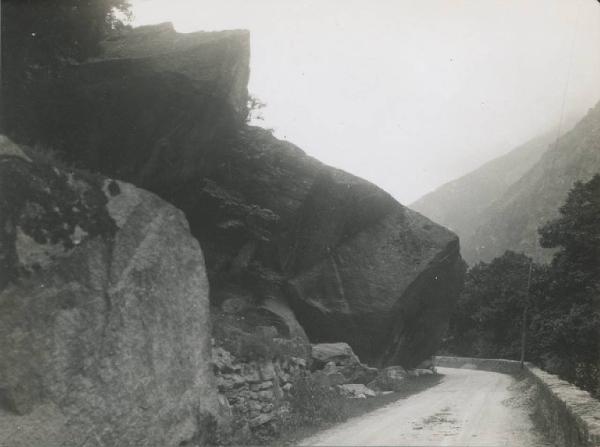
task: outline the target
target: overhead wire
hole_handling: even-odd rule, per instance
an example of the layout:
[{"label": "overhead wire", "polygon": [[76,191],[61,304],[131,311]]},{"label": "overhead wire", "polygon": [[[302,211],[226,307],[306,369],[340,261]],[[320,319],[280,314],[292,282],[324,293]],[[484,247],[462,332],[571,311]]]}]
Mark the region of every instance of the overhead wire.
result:
[{"label": "overhead wire", "polygon": [[[569,91],[573,68],[575,51],[578,34],[579,22],[582,8],[583,0],[579,0],[575,18],[573,34],[571,40],[569,59],[562,96],[557,133],[553,148],[556,148],[562,133],[564,122],[567,96]],[[525,300],[522,317],[522,324],[521,333],[522,331],[520,362],[521,368],[523,368],[526,356],[527,332],[527,323],[531,299],[530,297],[533,266],[535,260],[538,260],[540,247],[537,238],[537,228],[535,228],[533,238],[533,252],[529,261],[527,279],[525,294]],[[553,169],[556,162],[556,156],[552,159]]]},{"label": "overhead wire", "polygon": [[555,141],[555,147],[562,133],[562,129],[564,124],[564,120],[566,107],[566,100],[569,92],[574,60],[575,51],[578,34],[579,23],[583,2],[584,0],[580,0],[576,11],[576,15],[574,23],[574,28],[571,43],[566,75],[565,84],[563,89],[562,100],[560,110],[557,134]]}]

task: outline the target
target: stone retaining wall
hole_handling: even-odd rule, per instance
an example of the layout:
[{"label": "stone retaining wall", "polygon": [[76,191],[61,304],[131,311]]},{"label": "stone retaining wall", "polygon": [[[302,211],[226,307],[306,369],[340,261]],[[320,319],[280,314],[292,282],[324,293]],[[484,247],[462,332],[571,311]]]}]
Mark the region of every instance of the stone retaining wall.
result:
[{"label": "stone retaining wall", "polygon": [[462,357],[435,356],[433,365],[443,367],[465,369],[471,369],[512,374],[521,371],[520,362],[511,360],[497,359],[486,359]]},{"label": "stone retaining wall", "polygon": [[[600,402],[588,393],[554,375],[545,372],[530,363],[525,363],[524,372],[532,379],[536,386],[537,392],[533,417],[535,421],[554,442],[558,447],[600,447]],[[497,359],[485,359],[439,356],[434,358],[434,365],[442,367],[484,370],[511,374],[521,371],[520,362],[516,361]]]},{"label": "stone retaining wall", "polygon": [[526,364],[526,370],[538,386],[538,396],[535,411],[536,422],[540,424],[558,446],[573,447],[600,447],[600,401],[591,397],[589,393],[580,389],[556,376],[543,371],[531,364]]},{"label": "stone retaining wall", "polygon": [[213,364],[222,411],[230,418],[237,420],[240,427],[244,430],[258,430],[270,423],[275,423],[277,418],[288,410],[284,398],[287,392],[291,389],[293,377],[306,370],[306,360],[299,358],[293,357],[280,361],[272,361],[268,360],[245,362],[235,358],[232,354],[220,347],[214,347],[212,352]]}]

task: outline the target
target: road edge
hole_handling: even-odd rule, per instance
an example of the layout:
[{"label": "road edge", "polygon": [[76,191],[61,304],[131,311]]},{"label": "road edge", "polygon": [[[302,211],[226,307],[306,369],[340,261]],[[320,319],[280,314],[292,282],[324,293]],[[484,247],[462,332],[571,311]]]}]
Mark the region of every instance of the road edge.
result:
[{"label": "road edge", "polygon": [[533,418],[535,424],[539,426],[556,445],[567,447],[600,447],[600,402],[588,393],[552,374],[546,372],[530,363],[525,363],[522,369],[519,361],[500,359],[484,359],[463,357],[435,356],[434,361],[435,366],[452,368],[481,370],[509,374],[518,374],[523,372],[536,384],[536,395]]}]

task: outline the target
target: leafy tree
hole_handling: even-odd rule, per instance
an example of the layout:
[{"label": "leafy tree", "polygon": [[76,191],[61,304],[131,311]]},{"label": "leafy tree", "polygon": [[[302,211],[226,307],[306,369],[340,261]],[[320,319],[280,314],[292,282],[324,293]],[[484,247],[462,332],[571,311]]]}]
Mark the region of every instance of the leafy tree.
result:
[{"label": "leafy tree", "polygon": [[576,182],[565,203],[560,209],[560,217],[540,228],[540,243],[545,248],[559,248],[552,261],[548,277],[540,294],[539,313],[533,322],[532,330],[537,334],[540,346],[546,364],[567,379],[576,383],[587,389],[600,393],[600,175],[596,175],[587,183]]},{"label": "leafy tree", "polygon": [[[121,22],[117,17],[119,12],[126,14],[129,7],[128,0],[5,0],[2,4],[2,30],[3,54],[12,62],[22,66],[45,66],[68,60],[81,61],[100,52],[99,42],[112,30],[120,26]],[[14,69],[9,64],[8,70]]]},{"label": "leafy tree", "polygon": [[[3,118],[2,131],[6,131],[6,117],[13,108],[24,108],[36,106],[27,102],[27,93],[33,82],[39,82],[59,72],[62,66],[69,63],[82,61],[100,53],[100,42],[110,32],[123,26],[122,22],[118,19],[119,13],[127,17],[129,7],[128,0],[3,0],[2,5],[2,113]],[[10,113],[13,117],[19,114]]]},{"label": "leafy tree", "polygon": [[264,116],[262,114],[262,109],[266,108],[266,103],[265,103],[253,95],[249,95],[248,99],[247,104],[248,113],[246,121],[247,123],[251,123],[254,119],[259,120],[264,120]]},{"label": "leafy tree", "polygon": [[528,306],[526,359],[600,396],[600,174],[586,183],[576,183],[559,211],[560,216],[539,229],[542,247],[558,249],[551,264],[547,266],[533,265],[531,287],[527,295],[527,276],[530,260],[525,255],[508,252],[490,262],[477,264],[467,274],[464,289],[450,323],[449,335],[446,341],[446,350],[459,355],[518,359],[521,341],[521,317],[524,305]]},{"label": "leafy tree", "polygon": [[[528,304],[527,281],[531,259],[522,254],[509,251],[489,263],[480,263],[469,270],[466,276],[464,289],[459,299],[450,323],[450,336],[446,341],[446,348],[456,354],[481,357],[499,357],[513,359],[519,359],[523,308]],[[536,267],[536,271],[542,267]]]},{"label": "leafy tree", "polygon": [[588,183],[577,182],[571,190],[565,203],[560,209],[560,217],[540,228],[539,232],[541,236],[540,243],[544,248],[559,248],[558,253],[553,257],[552,266],[554,271],[561,274],[561,280],[564,286],[577,293],[592,294],[599,291],[600,267],[600,174],[596,174]]}]

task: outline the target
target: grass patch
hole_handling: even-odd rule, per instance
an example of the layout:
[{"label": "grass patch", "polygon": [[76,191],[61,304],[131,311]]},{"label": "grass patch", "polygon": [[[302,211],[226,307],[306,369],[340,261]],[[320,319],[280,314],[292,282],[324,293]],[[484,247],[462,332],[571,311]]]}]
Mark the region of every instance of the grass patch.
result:
[{"label": "grass patch", "polygon": [[418,393],[436,385],[441,381],[443,375],[429,375],[407,379],[400,390],[392,393],[365,399],[350,399],[342,397],[334,390],[328,389],[324,392],[316,384],[302,383],[297,391],[300,396],[291,398],[291,412],[282,422],[280,431],[275,438],[271,440],[270,445],[274,446],[289,445],[296,445],[302,440],[330,427],[354,417],[358,417],[375,410]]}]

